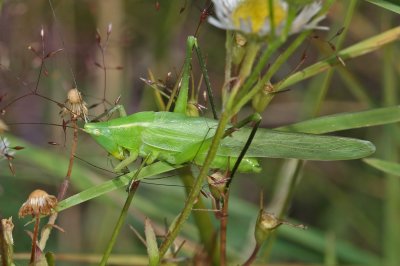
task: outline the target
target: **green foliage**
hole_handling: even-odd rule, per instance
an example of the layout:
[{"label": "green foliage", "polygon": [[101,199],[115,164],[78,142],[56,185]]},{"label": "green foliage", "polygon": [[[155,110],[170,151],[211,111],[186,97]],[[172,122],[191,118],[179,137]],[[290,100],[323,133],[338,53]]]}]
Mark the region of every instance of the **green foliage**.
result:
[{"label": "green foliage", "polygon": [[[1,120],[9,126],[7,134],[0,132],[1,142],[6,138],[11,144],[6,149],[0,145],[0,218],[14,217],[14,254],[27,253],[32,243],[23,230],[32,230],[32,224],[23,227],[27,220],[17,219],[18,209],[32,190],[42,188],[55,196],[66,175],[71,177],[66,197],[59,202],[57,219],[44,250],[51,265],[70,265],[77,252],[82,253],[82,261],[95,264],[99,262],[121,209],[127,216],[126,222],[146,234],[147,250],[123,224],[108,263],[123,264],[157,264],[163,257],[179,259],[199,254],[202,245],[211,258],[197,262],[219,264],[225,252],[229,263],[239,264],[249,258],[254,241],[254,227],[260,208],[257,196],[261,189],[265,192],[264,209],[295,224],[307,224],[307,231],[281,225],[256,252],[259,262],[314,264],[400,265],[398,224],[400,169],[398,156],[400,111],[397,92],[399,71],[396,60],[400,55],[399,46],[389,44],[398,42],[400,28],[390,26],[395,20],[387,10],[400,14],[398,1],[362,1],[354,8],[355,1],[328,1],[334,10],[322,24],[330,26],[330,32],[302,32],[292,38],[282,29],[282,35],[271,34],[267,43],[259,43],[266,39],[243,36],[240,59],[232,58],[237,39],[232,31],[223,32],[204,23],[185,50],[184,41],[198,28],[200,12],[195,4],[172,1],[124,1],[108,1],[96,3],[54,2],[53,11],[48,1],[18,2],[0,0],[1,20],[5,28],[13,29],[0,36],[0,109],[6,108]],[[190,132],[209,132],[196,142],[206,145],[201,160],[189,165],[193,158],[184,153],[181,165],[163,159],[141,169],[139,163],[126,165],[131,172],[118,175],[111,172],[118,162],[93,142],[85,132],[79,130],[76,152],[73,147],[75,136],[71,122],[65,129],[36,123],[62,124],[58,113],[65,100],[65,93],[75,81],[89,107],[90,119],[115,105],[115,101],[125,106],[129,113],[143,114],[145,110],[154,110],[156,101],[161,108],[179,111],[184,119],[164,121],[168,131],[158,130],[150,143],[163,147],[168,145],[164,136],[177,136],[177,142],[185,143],[185,139],[194,139]],[[204,177],[212,173],[213,159],[237,158],[251,131],[247,126],[228,134],[224,131],[252,112],[250,101],[263,118],[262,129],[258,130],[245,156],[260,157],[261,174],[236,174],[229,191],[229,208],[224,217],[224,197],[214,199],[203,197],[208,193]],[[141,182],[130,209],[122,207],[129,195],[125,190],[133,177]],[[216,111],[197,109],[200,105],[211,106],[202,96],[206,88],[216,96]],[[287,158],[321,160],[345,160],[367,157],[376,150],[376,158],[333,162],[304,162]],[[227,219],[227,246],[220,248],[219,235],[223,230],[222,217]],[[187,99],[191,99],[192,114],[200,114],[199,118],[186,117]],[[176,255],[171,247],[182,244],[182,239],[187,240]],[[189,123],[197,119],[204,121],[198,129]],[[290,4],[308,4],[313,1],[286,1]],[[48,57],[40,64],[43,46]],[[344,26],[346,30],[335,38],[336,30]],[[149,73],[146,83],[135,82]],[[67,262],[63,264],[58,254],[66,255]],[[156,239],[156,235],[167,231],[169,235]],[[135,150],[125,147],[124,156]],[[232,168],[234,161],[220,164]],[[199,45],[204,55],[197,58]],[[154,89],[139,90],[147,84]],[[42,24],[44,29],[43,43],[40,34]],[[177,100],[172,95],[188,95]],[[57,228],[66,229],[66,234],[59,233]],[[129,143],[137,136],[126,136]],[[323,135],[334,132],[339,137]],[[78,121],[78,127],[83,128],[84,122]],[[96,27],[101,37],[95,38]],[[198,149],[190,147],[189,151],[195,153]],[[26,52],[28,45],[34,53]],[[114,26],[105,30],[111,21]],[[85,253],[96,253],[93,257]]]},{"label": "green foliage", "polygon": [[391,11],[396,13],[400,14],[400,4],[398,0],[365,0],[367,1],[374,4]]}]

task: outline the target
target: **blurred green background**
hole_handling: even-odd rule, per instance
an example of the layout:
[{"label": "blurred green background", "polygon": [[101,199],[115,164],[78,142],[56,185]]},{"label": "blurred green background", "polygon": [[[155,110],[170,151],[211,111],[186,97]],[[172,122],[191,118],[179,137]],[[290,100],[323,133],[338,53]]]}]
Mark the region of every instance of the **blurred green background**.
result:
[{"label": "blurred green background", "polygon": [[[74,86],[75,80],[86,102],[91,105],[101,101],[105,85],[107,89],[106,97],[111,103],[119,96],[128,113],[156,109],[152,90],[138,78],[147,78],[149,68],[160,83],[174,82],[183,63],[186,37],[195,33],[202,11],[209,6],[207,1],[173,0],[148,1],[144,0],[116,1],[52,1],[55,17],[48,1],[0,1],[0,108],[35,88],[39,73],[40,59],[26,47],[32,46],[40,55],[43,43],[46,53],[60,49],[64,50],[45,61],[46,74],[40,77],[38,92],[59,102],[65,102],[67,91]],[[389,177],[360,161],[340,162],[307,162],[288,214],[289,218],[310,228],[306,231],[285,227],[279,230],[272,247],[271,262],[335,265],[376,265],[382,259],[394,262],[393,250],[400,248],[399,230],[392,227],[393,223],[399,223],[400,201],[395,195],[400,189],[398,177]],[[28,219],[17,219],[18,210],[32,190],[41,188],[52,194],[57,194],[58,186],[66,173],[72,133],[68,130],[65,136],[61,127],[35,123],[62,123],[57,105],[38,97],[28,96],[7,107],[2,119],[9,125],[9,133],[18,139],[12,138],[12,146],[18,145],[26,148],[17,152],[12,162],[17,175],[11,174],[6,160],[0,161],[0,213],[3,218],[13,216],[14,226],[15,253],[29,252],[31,243],[25,230],[32,230],[32,225],[24,226]],[[398,104],[400,46],[397,42],[379,51],[361,57],[346,63],[345,74],[335,73],[320,114],[331,114]],[[67,233],[53,231],[47,250],[57,254],[92,253],[101,254],[107,243],[125,195],[122,190],[61,212],[57,223]],[[241,175],[233,186],[228,237],[230,257],[241,262],[251,253],[253,229],[258,210],[259,190],[264,189],[264,205],[269,206],[276,191],[281,169],[291,161],[274,159],[262,160],[263,172],[257,175]],[[135,198],[128,222],[142,233],[144,216],[150,217],[162,233],[165,219],[170,223],[183,207],[185,196],[180,180],[172,173],[161,179],[142,184]],[[313,107],[309,104],[315,98],[323,79],[322,75],[293,86],[288,92],[278,94],[263,115],[262,127],[271,128],[303,120],[310,117]],[[325,40],[330,40],[343,25],[349,1],[342,0],[335,3],[322,24],[330,27],[329,32],[314,32],[319,38],[310,38],[275,77],[276,81],[287,77],[298,65],[304,52],[308,56],[302,68],[333,52]],[[359,1],[347,34],[344,47],[379,33],[399,23],[399,15],[364,1]],[[207,60],[207,65],[217,102],[220,107],[220,90],[223,81],[225,32],[203,22],[198,33],[199,44]],[[398,160],[398,125],[345,131],[337,134],[370,140],[378,147],[375,156],[393,161]],[[114,176],[76,159],[69,196]],[[99,167],[112,169],[108,155],[82,132],[79,136],[77,156]],[[145,255],[145,248],[126,225],[114,250],[116,254]],[[96,41],[96,30],[100,33],[102,42],[106,41],[109,22],[113,24],[105,54],[105,63],[108,68],[105,84],[103,70],[96,66],[96,62],[102,64],[101,52]],[[181,234],[189,240],[184,246],[183,254],[189,254],[196,249],[197,232],[190,222]],[[88,111],[93,116],[102,112],[104,106],[100,105]],[[198,65],[195,59],[193,72],[198,81]],[[44,41],[39,37],[42,26],[44,30]],[[259,261],[264,264],[263,255],[261,251]],[[55,141],[60,145],[48,145]]]}]

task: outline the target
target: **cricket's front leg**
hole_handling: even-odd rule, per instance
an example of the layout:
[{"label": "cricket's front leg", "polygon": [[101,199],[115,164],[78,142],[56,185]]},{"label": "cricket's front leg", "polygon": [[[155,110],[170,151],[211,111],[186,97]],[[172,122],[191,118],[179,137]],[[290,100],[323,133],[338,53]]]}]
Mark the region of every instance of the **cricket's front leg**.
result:
[{"label": "cricket's front leg", "polygon": [[128,157],[127,157],[123,160],[115,167],[114,166],[114,171],[118,173],[123,172],[125,172],[124,169],[127,168],[128,165],[135,161],[138,157],[138,152],[132,151],[131,150]]}]

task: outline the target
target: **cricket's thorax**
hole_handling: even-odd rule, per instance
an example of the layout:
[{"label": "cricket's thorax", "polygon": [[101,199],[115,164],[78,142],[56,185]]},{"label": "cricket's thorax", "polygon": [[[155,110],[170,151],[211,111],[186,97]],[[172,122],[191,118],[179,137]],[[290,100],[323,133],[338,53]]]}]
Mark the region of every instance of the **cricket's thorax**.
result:
[{"label": "cricket's thorax", "polygon": [[125,158],[124,149],[131,151],[135,151],[138,150],[141,142],[140,137],[142,132],[149,124],[153,123],[154,117],[154,112],[144,112],[138,113],[129,116],[118,118],[103,122],[89,123],[85,124],[84,129],[89,134],[104,148],[113,156],[121,160]]}]

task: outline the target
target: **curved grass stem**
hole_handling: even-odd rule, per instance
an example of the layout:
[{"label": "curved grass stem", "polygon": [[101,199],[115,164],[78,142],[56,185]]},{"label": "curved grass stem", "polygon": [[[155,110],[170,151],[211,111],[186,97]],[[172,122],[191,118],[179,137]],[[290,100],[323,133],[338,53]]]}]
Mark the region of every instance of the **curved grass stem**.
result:
[{"label": "curved grass stem", "polygon": [[175,224],[160,247],[160,258],[162,258],[170,247],[180,231],[185,222],[188,218],[190,214],[194,204],[200,192],[203,182],[207,176],[210,168],[211,163],[216,155],[219,144],[225,132],[225,129],[228,123],[231,116],[226,111],[221,114],[219,123],[206,158],[198,176],[189,194],[184,207]]},{"label": "curved grass stem", "polygon": [[[124,224],[129,208],[131,204],[136,191],[140,183],[141,182],[135,181],[134,181],[131,186],[129,193],[119,217],[117,223],[114,228],[111,238],[104,253],[101,261],[99,265],[104,266],[106,265],[115,243],[123,224]],[[138,173],[139,169],[137,172]]]},{"label": "curved grass stem", "polygon": [[[60,186],[57,198],[59,202],[64,198],[69,186],[70,181],[76,152],[78,140],[78,127],[76,119],[72,119],[73,127],[73,139],[71,147],[69,162],[67,173],[63,181]],[[39,249],[44,250],[54,224],[58,216],[58,212],[54,212],[49,218],[47,225],[42,229],[39,244]]]}]

